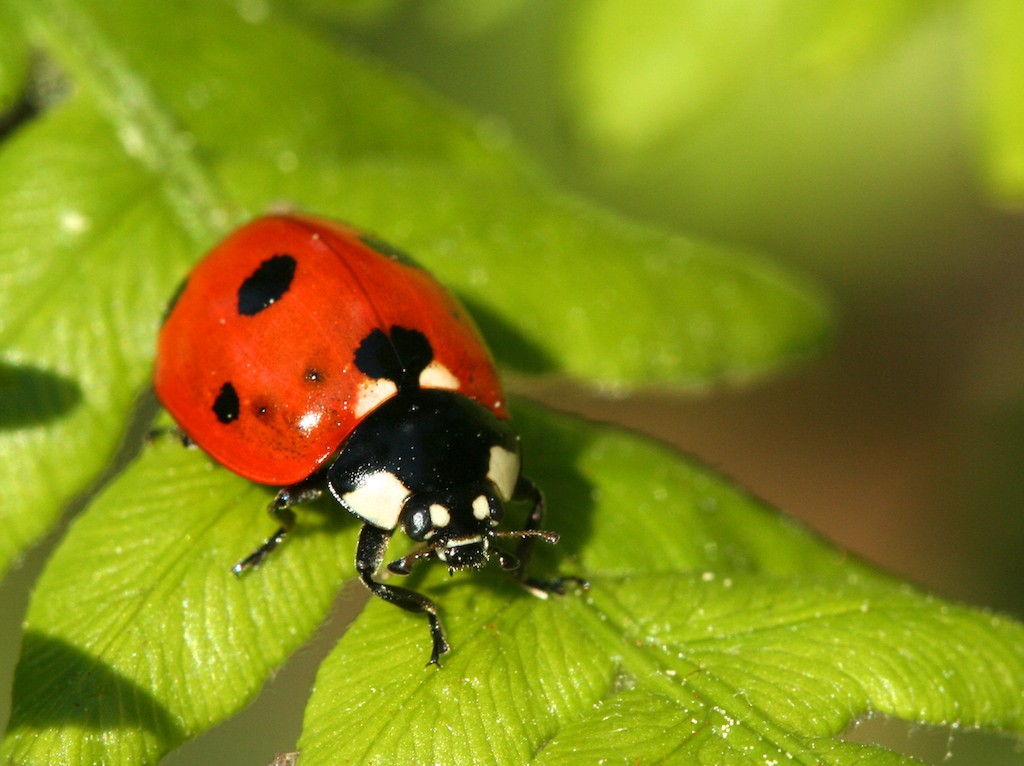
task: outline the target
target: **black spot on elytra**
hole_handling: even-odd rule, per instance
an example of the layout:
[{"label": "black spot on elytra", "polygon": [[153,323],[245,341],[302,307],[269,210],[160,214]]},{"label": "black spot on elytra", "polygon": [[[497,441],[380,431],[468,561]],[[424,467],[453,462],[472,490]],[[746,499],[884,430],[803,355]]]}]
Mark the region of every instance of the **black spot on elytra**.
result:
[{"label": "black spot on elytra", "polygon": [[359,237],[359,241],[378,253],[406,265],[419,268],[419,266],[412,257],[402,250],[379,238],[371,234],[364,234]]},{"label": "black spot on elytra", "polygon": [[224,424],[228,424],[234,422],[239,417],[240,409],[240,402],[236,391],[231,382],[225,382],[222,386],[213,404],[212,409],[219,421]]},{"label": "black spot on elytra", "polygon": [[378,328],[374,330],[363,339],[355,353],[354,360],[358,369],[369,377],[377,379],[387,379],[393,381],[400,390],[418,388],[420,375],[433,359],[433,352],[429,340],[421,332],[393,325],[389,334]]},{"label": "black spot on elytra", "polygon": [[285,254],[277,254],[263,261],[260,265],[250,276],[246,278],[238,290],[238,310],[241,315],[252,316],[266,309],[285,295],[291,286],[296,267],[296,261],[293,256]]},{"label": "black spot on elytra", "polygon": [[304,377],[307,382],[314,383],[322,383],[325,379],[322,371],[316,368],[311,367],[306,370]]}]

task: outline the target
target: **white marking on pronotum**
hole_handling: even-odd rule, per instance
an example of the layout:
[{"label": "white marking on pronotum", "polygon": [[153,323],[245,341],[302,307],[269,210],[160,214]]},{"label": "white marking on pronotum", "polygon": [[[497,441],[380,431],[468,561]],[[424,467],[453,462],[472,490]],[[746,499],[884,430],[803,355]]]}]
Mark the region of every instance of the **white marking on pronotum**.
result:
[{"label": "white marking on pronotum", "polygon": [[365,477],[357,487],[338,498],[344,505],[365,522],[382,529],[393,530],[397,525],[403,505],[410,493],[403,483],[391,472],[381,471]]},{"label": "white marking on pronotum", "polygon": [[449,510],[444,506],[435,503],[429,507],[429,511],[432,525],[436,528],[446,527],[450,522],[451,518]]},{"label": "white marking on pronotum", "polygon": [[480,495],[473,500],[472,505],[473,514],[475,518],[482,521],[488,518],[490,514],[490,506],[487,499],[484,495]]},{"label": "white marking on pronotum", "polygon": [[354,412],[357,418],[361,418],[397,393],[397,385],[387,378],[364,380],[358,387]]},{"label": "white marking on pronotum", "polygon": [[457,390],[460,388],[460,381],[442,364],[436,360],[432,360],[421,373],[419,377],[419,383],[422,388]]},{"label": "white marking on pronotum", "polygon": [[520,470],[520,459],[517,453],[496,445],[491,447],[487,477],[495,484],[504,500],[510,500],[514,492]]}]

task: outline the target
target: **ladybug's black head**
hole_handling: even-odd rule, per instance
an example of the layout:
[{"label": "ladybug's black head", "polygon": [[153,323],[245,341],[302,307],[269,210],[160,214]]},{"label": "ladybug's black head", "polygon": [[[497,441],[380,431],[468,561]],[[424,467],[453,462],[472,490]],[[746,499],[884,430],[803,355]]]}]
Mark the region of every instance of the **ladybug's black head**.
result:
[{"label": "ladybug's black head", "polygon": [[[452,570],[483,567],[490,555],[498,555],[503,563],[512,559],[498,550],[493,539],[504,535],[496,530],[504,514],[504,503],[516,500],[521,474],[519,439],[511,425],[474,400],[445,389],[400,390],[367,415],[346,439],[327,474],[328,487],[341,504],[366,524],[392,534],[398,528],[423,546],[405,563],[437,557]],[[394,572],[405,573],[405,564],[388,567]]]},{"label": "ladybug's black head", "polygon": [[405,504],[400,521],[404,530],[413,540],[424,542],[437,558],[446,563],[451,571],[469,568],[481,568],[488,559],[490,541],[503,514],[503,504],[492,486],[479,485],[473,491],[454,493],[426,493],[412,496]]}]

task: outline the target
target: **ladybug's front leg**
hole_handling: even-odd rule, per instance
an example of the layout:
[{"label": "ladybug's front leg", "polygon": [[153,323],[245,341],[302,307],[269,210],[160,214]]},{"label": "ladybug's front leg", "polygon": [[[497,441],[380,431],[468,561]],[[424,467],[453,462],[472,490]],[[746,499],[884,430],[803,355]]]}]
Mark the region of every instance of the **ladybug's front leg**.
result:
[{"label": "ladybug's front leg", "polygon": [[387,565],[387,569],[391,572],[398,575],[409,575],[413,566],[418,562],[436,558],[436,553],[434,548],[424,547],[413,551],[402,558],[391,562]]},{"label": "ladybug's front leg", "polygon": [[296,484],[281,489],[267,507],[268,514],[280,524],[279,528],[253,552],[234,566],[232,570],[237,577],[249,570],[258,567],[274,549],[280,545],[294,526],[296,519],[292,506],[301,503],[313,501],[321,495],[322,478],[315,474],[313,476]]},{"label": "ladybug's front leg", "polygon": [[361,580],[377,597],[413,613],[425,613],[429,619],[432,642],[432,652],[428,664],[439,665],[439,656],[450,651],[437,612],[436,606],[431,600],[420,594],[402,587],[385,584],[374,580],[373,576],[382,564],[392,532],[365,523],[361,531],[356,551],[355,568]]}]

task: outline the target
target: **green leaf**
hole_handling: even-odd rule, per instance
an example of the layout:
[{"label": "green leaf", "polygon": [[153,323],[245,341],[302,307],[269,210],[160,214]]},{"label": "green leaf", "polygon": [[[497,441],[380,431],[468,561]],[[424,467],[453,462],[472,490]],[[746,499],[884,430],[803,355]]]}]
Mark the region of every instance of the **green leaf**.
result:
[{"label": "green leaf", "polygon": [[[779,762],[885,764],[911,761],[835,739],[851,720],[870,710],[917,721],[1024,731],[1024,627],[1003,618],[941,602],[869,570],[695,463],[645,439],[518,404],[528,471],[549,494],[548,526],[564,536],[558,546],[538,550],[533,575],[586,575],[592,588],[545,601],[533,598],[492,569],[451,579],[438,566],[412,576],[412,584],[438,601],[453,648],[443,669],[423,668],[430,648],[425,620],[374,600],[323,665],[306,716],[301,748],[305,764],[350,762],[593,763],[596,757],[647,762],[675,754],[682,763]],[[295,533],[262,569],[238,581],[228,568],[274,528],[259,510],[271,495],[212,465],[200,454],[166,437],[152,446],[75,522],[49,563],[32,599],[15,684],[15,707],[0,758],[17,764],[154,763],[163,753],[242,708],[286,657],[308,638],[322,619],[342,578],[350,576],[357,524],[328,503],[303,512]]]},{"label": "green leaf", "polygon": [[237,579],[230,568],[273,531],[270,519],[259,514],[273,494],[213,465],[199,450],[185,450],[175,438],[165,437],[151,447],[74,523],[37,584],[26,619],[22,649],[14,684],[14,708],[0,758],[6,764],[154,764],[163,753],[244,707],[254,697],[270,673],[307,640],[332,603],[343,576],[351,575],[356,521],[307,511],[300,527],[267,568]]},{"label": "green leaf", "polygon": [[[159,316],[153,309],[166,303],[167,287],[182,269],[189,246],[177,221],[160,199],[149,193],[150,182],[119,149],[106,123],[80,101],[74,101],[18,132],[0,151],[0,206],[6,213],[0,228],[0,261],[5,278],[0,286],[0,346],[4,354],[0,426],[0,504],[4,533],[0,538],[0,573],[18,553],[45,533],[65,504],[91,484],[116,451],[137,395],[146,383]],[[66,137],[72,131],[81,144],[69,152]]]},{"label": "green leaf", "polygon": [[991,191],[1002,202],[1019,206],[1024,200],[1024,105],[1020,96],[1024,89],[1024,6],[1014,0],[981,0],[970,5],[973,17],[973,41],[978,54],[974,57],[973,83],[978,93],[977,102],[980,112],[983,168]]},{"label": "green leaf", "polygon": [[29,59],[27,42],[23,35],[12,32],[18,20],[6,5],[0,3],[0,28],[5,31],[0,37],[0,131],[4,123],[2,116],[15,102],[24,86],[27,75]]},{"label": "green leaf", "polygon": [[[431,253],[430,267],[467,302],[501,364],[513,371],[538,374],[563,373],[609,388],[624,390],[646,385],[704,388],[716,383],[748,381],[809,355],[825,343],[829,333],[828,315],[809,287],[756,257],[721,246],[668,237],[619,220],[579,201],[545,193],[534,180],[511,177],[499,183],[472,170],[461,173],[452,188],[452,169],[411,165],[387,171],[375,163],[367,167],[350,167],[345,182],[366,185],[349,209],[364,213],[360,220],[375,220],[382,210],[423,188],[435,189],[430,199],[420,199],[421,214],[441,222],[436,231],[402,237],[400,243],[409,253]],[[493,208],[502,210],[501,220],[493,220]]]},{"label": "green leaf", "polygon": [[870,571],[695,464],[639,438],[605,428],[586,427],[529,410],[523,423],[531,470],[550,495],[550,526],[563,534],[557,559],[547,555],[538,571],[586,575],[591,589],[542,602],[491,576],[449,581],[443,572],[432,571],[418,585],[441,604],[453,650],[442,670],[421,667],[427,652],[426,625],[381,602],[372,602],[320,669],[299,745],[304,766],[340,763],[671,763],[719,765],[724,763],[909,764],[915,760],[837,739],[852,720],[872,710],[920,722],[996,727],[1024,733],[1024,627],[1006,619],[945,603]]},{"label": "green leaf", "polygon": [[523,372],[573,375],[602,386],[705,385],[765,374],[818,348],[827,332],[827,315],[814,291],[756,259],[709,245],[661,237],[553,192],[512,149],[452,110],[306,29],[244,6],[188,0],[170,5],[92,0],[4,0],[0,13],[15,13],[9,45],[20,62],[29,42],[66,77],[65,97],[23,123],[0,146],[0,306],[0,350],[0,492],[0,572],[51,527],[61,510],[92,487],[121,445],[137,397],[147,384],[162,309],[191,264],[234,223],[283,204],[356,222],[413,253],[467,300],[504,367]]},{"label": "green leaf", "polygon": [[422,7],[425,24],[430,28],[438,31],[448,39],[457,39],[481,35],[507,22],[532,4],[532,0],[490,0],[486,3],[481,3],[474,0],[438,0]]},{"label": "green leaf", "polygon": [[[348,26],[372,26],[393,13],[399,4],[399,0],[346,0],[340,3],[335,0],[291,0],[283,5],[297,11],[308,14],[319,20],[325,20],[332,24],[344,24]],[[253,23],[264,21],[270,9],[269,4],[257,0],[240,6],[240,12]]]}]

